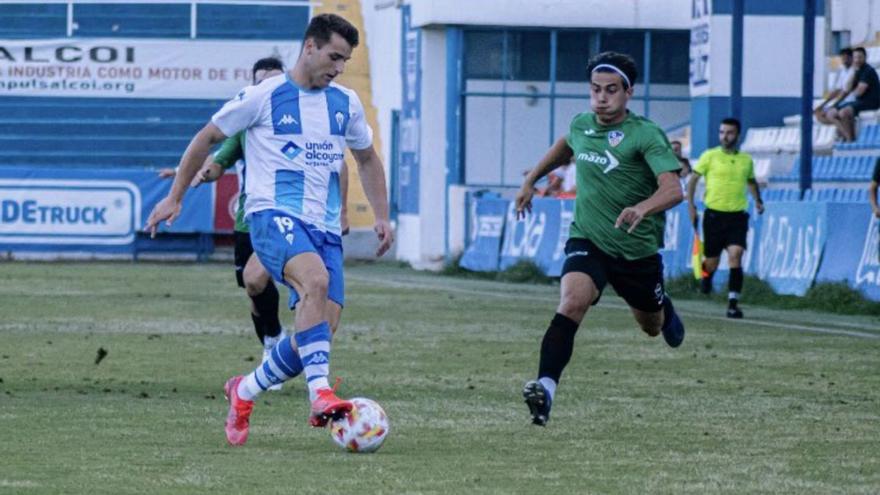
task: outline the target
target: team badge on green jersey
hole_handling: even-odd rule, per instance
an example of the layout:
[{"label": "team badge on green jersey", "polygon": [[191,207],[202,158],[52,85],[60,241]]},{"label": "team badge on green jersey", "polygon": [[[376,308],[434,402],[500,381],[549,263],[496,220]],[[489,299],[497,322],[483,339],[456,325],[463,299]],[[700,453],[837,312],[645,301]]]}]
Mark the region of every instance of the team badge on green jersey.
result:
[{"label": "team badge on green jersey", "polygon": [[615,130],[608,133],[608,139],[609,143],[612,147],[616,147],[622,140],[625,136],[623,132],[618,130]]}]

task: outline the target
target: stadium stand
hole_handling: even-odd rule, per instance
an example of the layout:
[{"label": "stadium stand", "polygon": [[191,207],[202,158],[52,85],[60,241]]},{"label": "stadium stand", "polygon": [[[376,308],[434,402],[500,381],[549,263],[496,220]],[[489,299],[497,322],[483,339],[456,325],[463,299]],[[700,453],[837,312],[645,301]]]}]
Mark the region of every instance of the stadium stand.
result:
[{"label": "stadium stand", "polygon": [[[874,163],[878,159],[878,155],[865,155],[863,156],[818,156],[813,158],[812,167],[814,180],[820,182],[824,181],[835,182],[861,182],[866,183],[870,180],[870,176]],[[772,177],[771,181],[786,182],[796,182],[799,176],[800,158],[797,157],[792,168],[786,175]],[[880,150],[874,150],[876,154]]]},{"label": "stadium stand", "polygon": [[867,150],[880,149],[880,124],[861,125],[855,141],[851,142],[835,144],[834,149],[836,151]]},{"label": "stadium stand", "polygon": [[0,164],[16,166],[136,167],[149,168],[175,166],[193,134],[200,129],[222,102],[207,100],[116,99],[109,101],[104,98],[58,98],[0,97]]},{"label": "stadium stand", "polygon": [[[149,168],[172,167],[177,164],[190,139],[224,102],[219,100],[120,98],[84,98],[0,96],[0,166]],[[178,38],[229,39],[293,40],[301,39],[308,21],[308,7],[287,5],[233,4],[198,3],[194,31],[190,3],[114,3],[110,0],[105,3],[72,3],[72,24],[67,23],[68,4],[59,3],[44,4],[32,3],[0,4],[0,38],[19,39],[68,38],[68,27],[72,37]]]}]

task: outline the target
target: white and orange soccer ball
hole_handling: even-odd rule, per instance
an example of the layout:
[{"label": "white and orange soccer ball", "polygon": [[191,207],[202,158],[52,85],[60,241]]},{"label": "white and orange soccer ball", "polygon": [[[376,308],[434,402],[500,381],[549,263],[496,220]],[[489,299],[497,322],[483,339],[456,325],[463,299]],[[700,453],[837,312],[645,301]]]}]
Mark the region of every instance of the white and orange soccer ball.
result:
[{"label": "white and orange soccer ball", "polygon": [[363,398],[354,398],[349,400],[355,405],[351,412],[340,419],[331,421],[330,426],[331,437],[336,444],[350,452],[363,453],[374,452],[380,448],[384,442],[389,431],[389,423],[387,415],[380,405],[371,399]]}]

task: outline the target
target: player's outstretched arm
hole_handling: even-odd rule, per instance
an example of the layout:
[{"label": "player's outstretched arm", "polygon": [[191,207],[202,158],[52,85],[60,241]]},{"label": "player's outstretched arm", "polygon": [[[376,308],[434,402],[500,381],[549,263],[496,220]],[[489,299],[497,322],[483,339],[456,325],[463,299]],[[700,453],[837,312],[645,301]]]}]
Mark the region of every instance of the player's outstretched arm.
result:
[{"label": "player's outstretched arm", "polygon": [[657,178],[659,187],[652,196],[634,206],[623,209],[615,223],[615,228],[620,228],[621,226],[628,225],[627,233],[632,233],[645,217],[657,213],[664,211],[678,204],[682,201],[683,197],[679,180],[676,172],[663,172]]},{"label": "player's outstretched arm", "polygon": [[145,230],[151,232],[151,237],[155,237],[159,223],[165,221],[169,227],[180,214],[182,200],[187,188],[191,183],[210,152],[211,147],[227,138],[213,123],[209,123],[192,139],[182,157],[169,194],[155,205],[145,225]]},{"label": "player's outstretched arm", "polygon": [[562,137],[555,142],[538,164],[527,175],[516,197],[516,206],[517,218],[520,218],[531,212],[531,202],[534,192],[534,187],[538,180],[560,166],[569,162],[573,155],[573,151],[568,145],[566,137]]},{"label": "player's outstretched arm", "polygon": [[224,173],[224,168],[219,164],[213,161],[212,157],[208,156],[205,161],[205,162],[196,174],[192,180],[190,186],[195,188],[204,183],[214,182],[220,179],[220,178]]},{"label": "player's outstretched arm", "polygon": [[695,201],[695,195],[697,184],[700,179],[700,174],[694,171],[688,180],[687,187],[687,197],[689,217],[692,224],[696,225],[697,217],[697,213]]},{"label": "player's outstretched arm", "polygon": [[379,245],[376,252],[376,257],[381,257],[390,247],[393,242],[394,238],[389,219],[389,211],[385,177],[383,164],[372,146],[358,151],[351,149],[357,163],[360,177],[364,191],[373,210],[375,218],[375,224],[374,229],[379,240]]},{"label": "player's outstretched arm", "polygon": [[764,206],[762,198],[760,192],[760,187],[755,179],[748,179],[748,185],[749,189],[754,199],[755,203],[755,207],[759,214],[763,214],[764,210]]}]

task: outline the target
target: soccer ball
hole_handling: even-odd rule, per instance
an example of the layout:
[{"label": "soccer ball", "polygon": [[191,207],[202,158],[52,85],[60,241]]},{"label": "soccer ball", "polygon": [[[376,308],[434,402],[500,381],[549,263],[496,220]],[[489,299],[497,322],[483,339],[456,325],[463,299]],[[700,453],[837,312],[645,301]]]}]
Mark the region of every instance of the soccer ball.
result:
[{"label": "soccer ball", "polygon": [[386,414],[380,405],[371,399],[363,398],[354,398],[349,400],[354,404],[352,411],[340,419],[332,420],[330,424],[331,437],[336,444],[350,452],[363,453],[374,452],[379,449],[385,440],[389,430],[389,422]]}]

